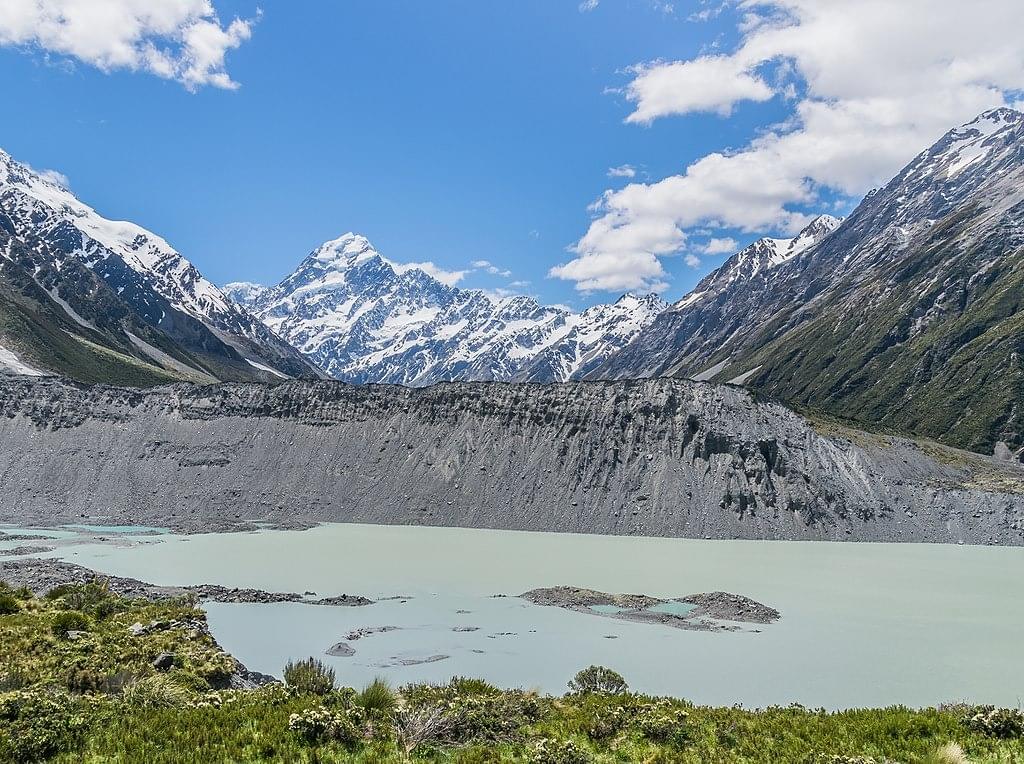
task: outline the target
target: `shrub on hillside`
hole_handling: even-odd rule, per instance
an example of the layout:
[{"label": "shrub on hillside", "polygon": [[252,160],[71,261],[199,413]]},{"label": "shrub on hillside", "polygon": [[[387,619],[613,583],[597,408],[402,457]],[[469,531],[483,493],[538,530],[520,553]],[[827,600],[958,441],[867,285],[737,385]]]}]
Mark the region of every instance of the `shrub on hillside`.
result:
[{"label": "shrub on hillside", "polygon": [[574,693],[590,693],[621,694],[628,691],[628,685],[622,676],[613,670],[602,666],[593,665],[580,671],[568,685],[570,691]]},{"label": "shrub on hillside", "polygon": [[53,693],[36,690],[27,690],[0,695],[0,761],[33,762],[47,759],[62,751],[70,750],[79,743],[87,723],[86,715],[72,698],[62,693]]},{"label": "shrub on hillside", "polygon": [[334,670],[318,659],[311,657],[304,660],[296,661],[289,661],[285,666],[283,674],[287,687],[299,693],[324,695],[332,691],[335,687],[336,679]]},{"label": "shrub on hillside", "polygon": [[562,740],[546,738],[541,738],[533,743],[529,752],[529,761],[533,764],[588,764],[593,760],[589,752],[571,740]]},{"label": "shrub on hillside", "polygon": [[640,709],[636,719],[636,724],[641,733],[650,740],[657,743],[668,743],[678,745],[684,744],[688,738],[688,732],[686,724],[688,716],[687,712],[666,699],[662,699],[652,703],[644,704]]},{"label": "shrub on hillside", "polygon": [[1019,709],[999,708],[992,706],[980,706],[970,710],[964,718],[964,724],[970,729],[992,737],[1007,739],[1012,738],[1018,738],[1024,736],[1024,711]]},{"label": "shrub on hillside", "polygon": [[0,593],[0,615],[9,615],[19,613],[21,609],[17,598],[11,593],[6,592],[4,593]]},{"label": "shrub on hillside", "polygon": [[89,615],[97,620],[102,620],[117,612],[124,610],[127,606],[126,602],[112,594],[106,581],[94,581],[85,583],[58,587],[48,593],[47,597],[51,599],[60,599],[64,607],[69,610],[75,610]]},{"label": "shrub on hillside", "polygon": [[324,707],[318,707],[290,714],[288,728],[309,744],[316,744],[328,741],[334,741],[346,745],[354,745],[364,739],[364,728],[365,720],[362,709],[356,708],[329,709]]},{"label": "shrub on hillside", "polygon": [[85,614],[75,610],[57,612],[51,625],[52,633],[59,637],[67,637],[70,631],[84,631],[88,630],[90,623],[88,618]]}]

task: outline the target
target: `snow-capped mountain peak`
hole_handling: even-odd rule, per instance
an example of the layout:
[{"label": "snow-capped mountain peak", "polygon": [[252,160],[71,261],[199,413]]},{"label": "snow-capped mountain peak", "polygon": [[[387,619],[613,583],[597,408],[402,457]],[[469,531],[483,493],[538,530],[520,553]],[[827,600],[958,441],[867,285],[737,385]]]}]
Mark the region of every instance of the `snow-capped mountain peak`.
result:
[{"label": "snow-capped mountain peak", "polygon": [[380,256],[366,237],[349,232],[337,238],[326,242],[316,249],[311,256],[320,262],[344,269],[352,267],[365,260]]},{"label": "snow-capped mountain peak", "polygon": [[974,120],[950,131],[945,138],[947,145],[930,158],[932,162],[942,165],[947,178],[952,178],[971,165],[983,161],[993,148],[999,144],[998,135],[1024,123],[1024,114],[1008,108],[997,108],[985,112]]},{"label": "snow-capped mountain peak", "polygon": [[579,314],[563,308],[544,306],[525,294],[496,298],[483,291],[450,287],[416,266],[385,259],[364,236],[348,233],[318,246],[277,287],[267,288],[245,283],[228,285],[225,291],[253,309],[273,329],[336,378],[358,383],[379,382],[420,385],[446,380],[564,380],[576,373],[590,359],[607,356],[648,325],[665,305],[657,297],[625,295],[613,305],[597,306]]},{"label": "snow-capped mountain peak", "polygon": [[163,238],[131,222],[109,220],[81,201],[68,190],[13,159],[5,153],[0,158],[0,164],[6,175],[0,182],[24,194],[33,206],[39,205],[70,221],[78,229],[105,248],[120,256],[133,270],[152,279],[159,292],[178,307],[199,318],[210,318],[218,314],[230,314],[237,309],[216,286],[207,280]]},{"label": "snow-capped mountain peak", "polygon": [[820,242],[840,226],[843,220],[825,213],[816,217],[793,237],[784,239],[766,237],[759,239],[733,255],[718,269],[707,276],[687,295],[673,306],[674,311],[688,307],[711,293],[715,293],[737,282],[748,282],[760,274],[767,278],[768,272],[791,260]]},{"label": "snow-capped mountain peak", "polygon": [[841,218],[826,214],[822,214],[815,218],[796,235],[793,239],[789,240],[788,250],[791,256],[798,254],[821,241],[825,237],[837,229],[842,222]]}]

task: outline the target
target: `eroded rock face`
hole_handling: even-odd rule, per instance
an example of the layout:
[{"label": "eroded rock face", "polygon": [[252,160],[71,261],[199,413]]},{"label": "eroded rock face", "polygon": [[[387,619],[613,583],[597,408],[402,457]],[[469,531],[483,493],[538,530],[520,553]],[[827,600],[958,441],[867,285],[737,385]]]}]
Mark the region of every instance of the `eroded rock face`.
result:
[{"label": "eroded rock face", "polygon": [[193,531],[248,527],[257,519],[292,528],[322,521],[419,524],[707,538],[873,540],[1024,544],[1024,471],[1015,464],[936,447],[937,460],[914,442],[831,427],[826,435],[794,412],[735,387],[670,379],[542,385],[450,383],[423,389],[294,381],[275,386],[253,384],[179,385],[144,390],[13,379],[0,384],[0,521],[57,523],[95,520],[152,524]]}]

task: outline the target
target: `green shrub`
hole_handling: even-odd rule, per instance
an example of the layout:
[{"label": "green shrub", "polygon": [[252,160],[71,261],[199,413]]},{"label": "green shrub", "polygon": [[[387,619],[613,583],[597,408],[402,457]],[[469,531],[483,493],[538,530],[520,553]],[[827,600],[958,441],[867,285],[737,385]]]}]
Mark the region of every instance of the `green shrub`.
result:
[{"label": "green shrub", "polygon": [[0,670],[0,693],[24,689],[34,683],[34,677],[30,672],[18,666],[14,665]]},{"label": "green shrub", "polygon": [[107,581],[94,581],[86,583],[59,587],[49,593],[48,597],[59,591],[55,596],[62,600],[64,607],[70,610],[76,610],[89,615],[98,620],[103,620],[114,614],[127,608],[127,602],[111,593]]},{"label": "green shrub", "polygon": [[493,695],[501,693],[501,689],[481,679],[466,677],[453,677],[450,681],[450,686],[461,695]]},{"label": "green shrub", "polygon": [[635,710],[622,705],[601,705],[594,713],[586,727],[586,733],[591,740],[602,741],[614,737],[624,730],[634,717]]},{"label": "green shrub", "polygon": [[636,724],[639,730],[645,737],[654,742],[681,745],[687,741],[688,735],[686,724],[688,713],[684,710],[673,705],[671,701],[663,699],[642,706],[636,717]]},{"label": "green shrub", "polygon": [[288,687],[296,692],[323,695],[332,691],[335,687],[336,679],[334,670],[318,659],[311,657],[300,661],[289,661],[286,665],[283,673],[285,682]]},{"label": "green shrub", "polygon": [[12,593],[4,593],[0,595],[0,615],[10,615],[19,613],[21,609],[17,598]]},{"label": "green shrub", "polygon": [[49,758],[60,752],[70,750],[79,744],[87,724],[86,716],[68,695],[29,690],[0,695],[0,761],[35,762]]},{"label": "green shrub", "polygon": [[288,728],[309,744],[317,744],[328,741],[334,741],[346,745],[354,745],[364,738],[364,727],[365,721],[361,709],[354,708],[338,709],[330,709],[320,706],[290,715]]},{"label": "green shrub", "polygon": [[75,610],[57,612],[51,625],[52,633],[59,637],[67,637],[68,633],[72,631],[87,631],[91,622],[85,614]]},{"label": "green shrub", "polygon": [[[443,742],[460,745],[472,743],[502,743],[520,740],[523,734],[523,728],[540,720],[549,704],[534,694],[518,690],[501,691],[486,684],[468,684],[459,679],[454,679],[447,685],[413,685],[403,688],[402,697],[409,706],[415,709],[438,707],[447,709],[449,719],[436,736]],[[467,687],[479,694],[466,694],[460,690]]]},{"label": "green shrub", "polygon": [[46,591],[43,598],[48,601],[54,601],[59,599],[75,587],[71,584],[61,584]]},{"label": "green shrub", "polygon": [[589,764],[593,759],[587,751],[571,740],[562,740],[546,738],[541,738],[533,743],[529,752],[529,761],[533,764]]},{"label": "green shrub", "polygon": [[378,677],[361,691],[354,699],[355,704],[366,710],[368,713],[381,715],[390,713],[395,709],[397,702],[397,697],[387,682],[383,679]]},{"label": "green shrub", "polygon": [[964,724],[970,729],[991,737],[1007,739],[1012,738],[1018,738],[1024,736],[1024,711],[1018,709],[998,708],[991,706],[980,706],[970,710],[963,720]]},{"label": "green shrub", "polygon": [[593,665],[580,671],[568,685],[570,691],[574,693],[589,693],[622,694],[628,691],[628,685],[622,676],[613,670],[602,666]]}]

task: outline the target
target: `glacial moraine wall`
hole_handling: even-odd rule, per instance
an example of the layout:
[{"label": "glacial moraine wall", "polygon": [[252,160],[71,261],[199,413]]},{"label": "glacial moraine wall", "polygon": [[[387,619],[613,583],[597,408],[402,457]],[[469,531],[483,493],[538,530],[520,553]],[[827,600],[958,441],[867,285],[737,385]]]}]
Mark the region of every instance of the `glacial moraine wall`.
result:
[{"label": "glacial moraine wall", "polygon": [[742,388],[671,379],[558,384],[447,383],[421,389],[300,381],[277,384],[174,385],[143,390],[14,377],[0,380],[0,522],[57,524],[75,522],[139,523],[193,531],[254,527],[255,522],[296,528],[326,521],[411,524],[703,538],[1024,543],[1024,468],[947,448],[938,453],[910,440],[835,429],[824,432],[781,404],[759,401]]}]

